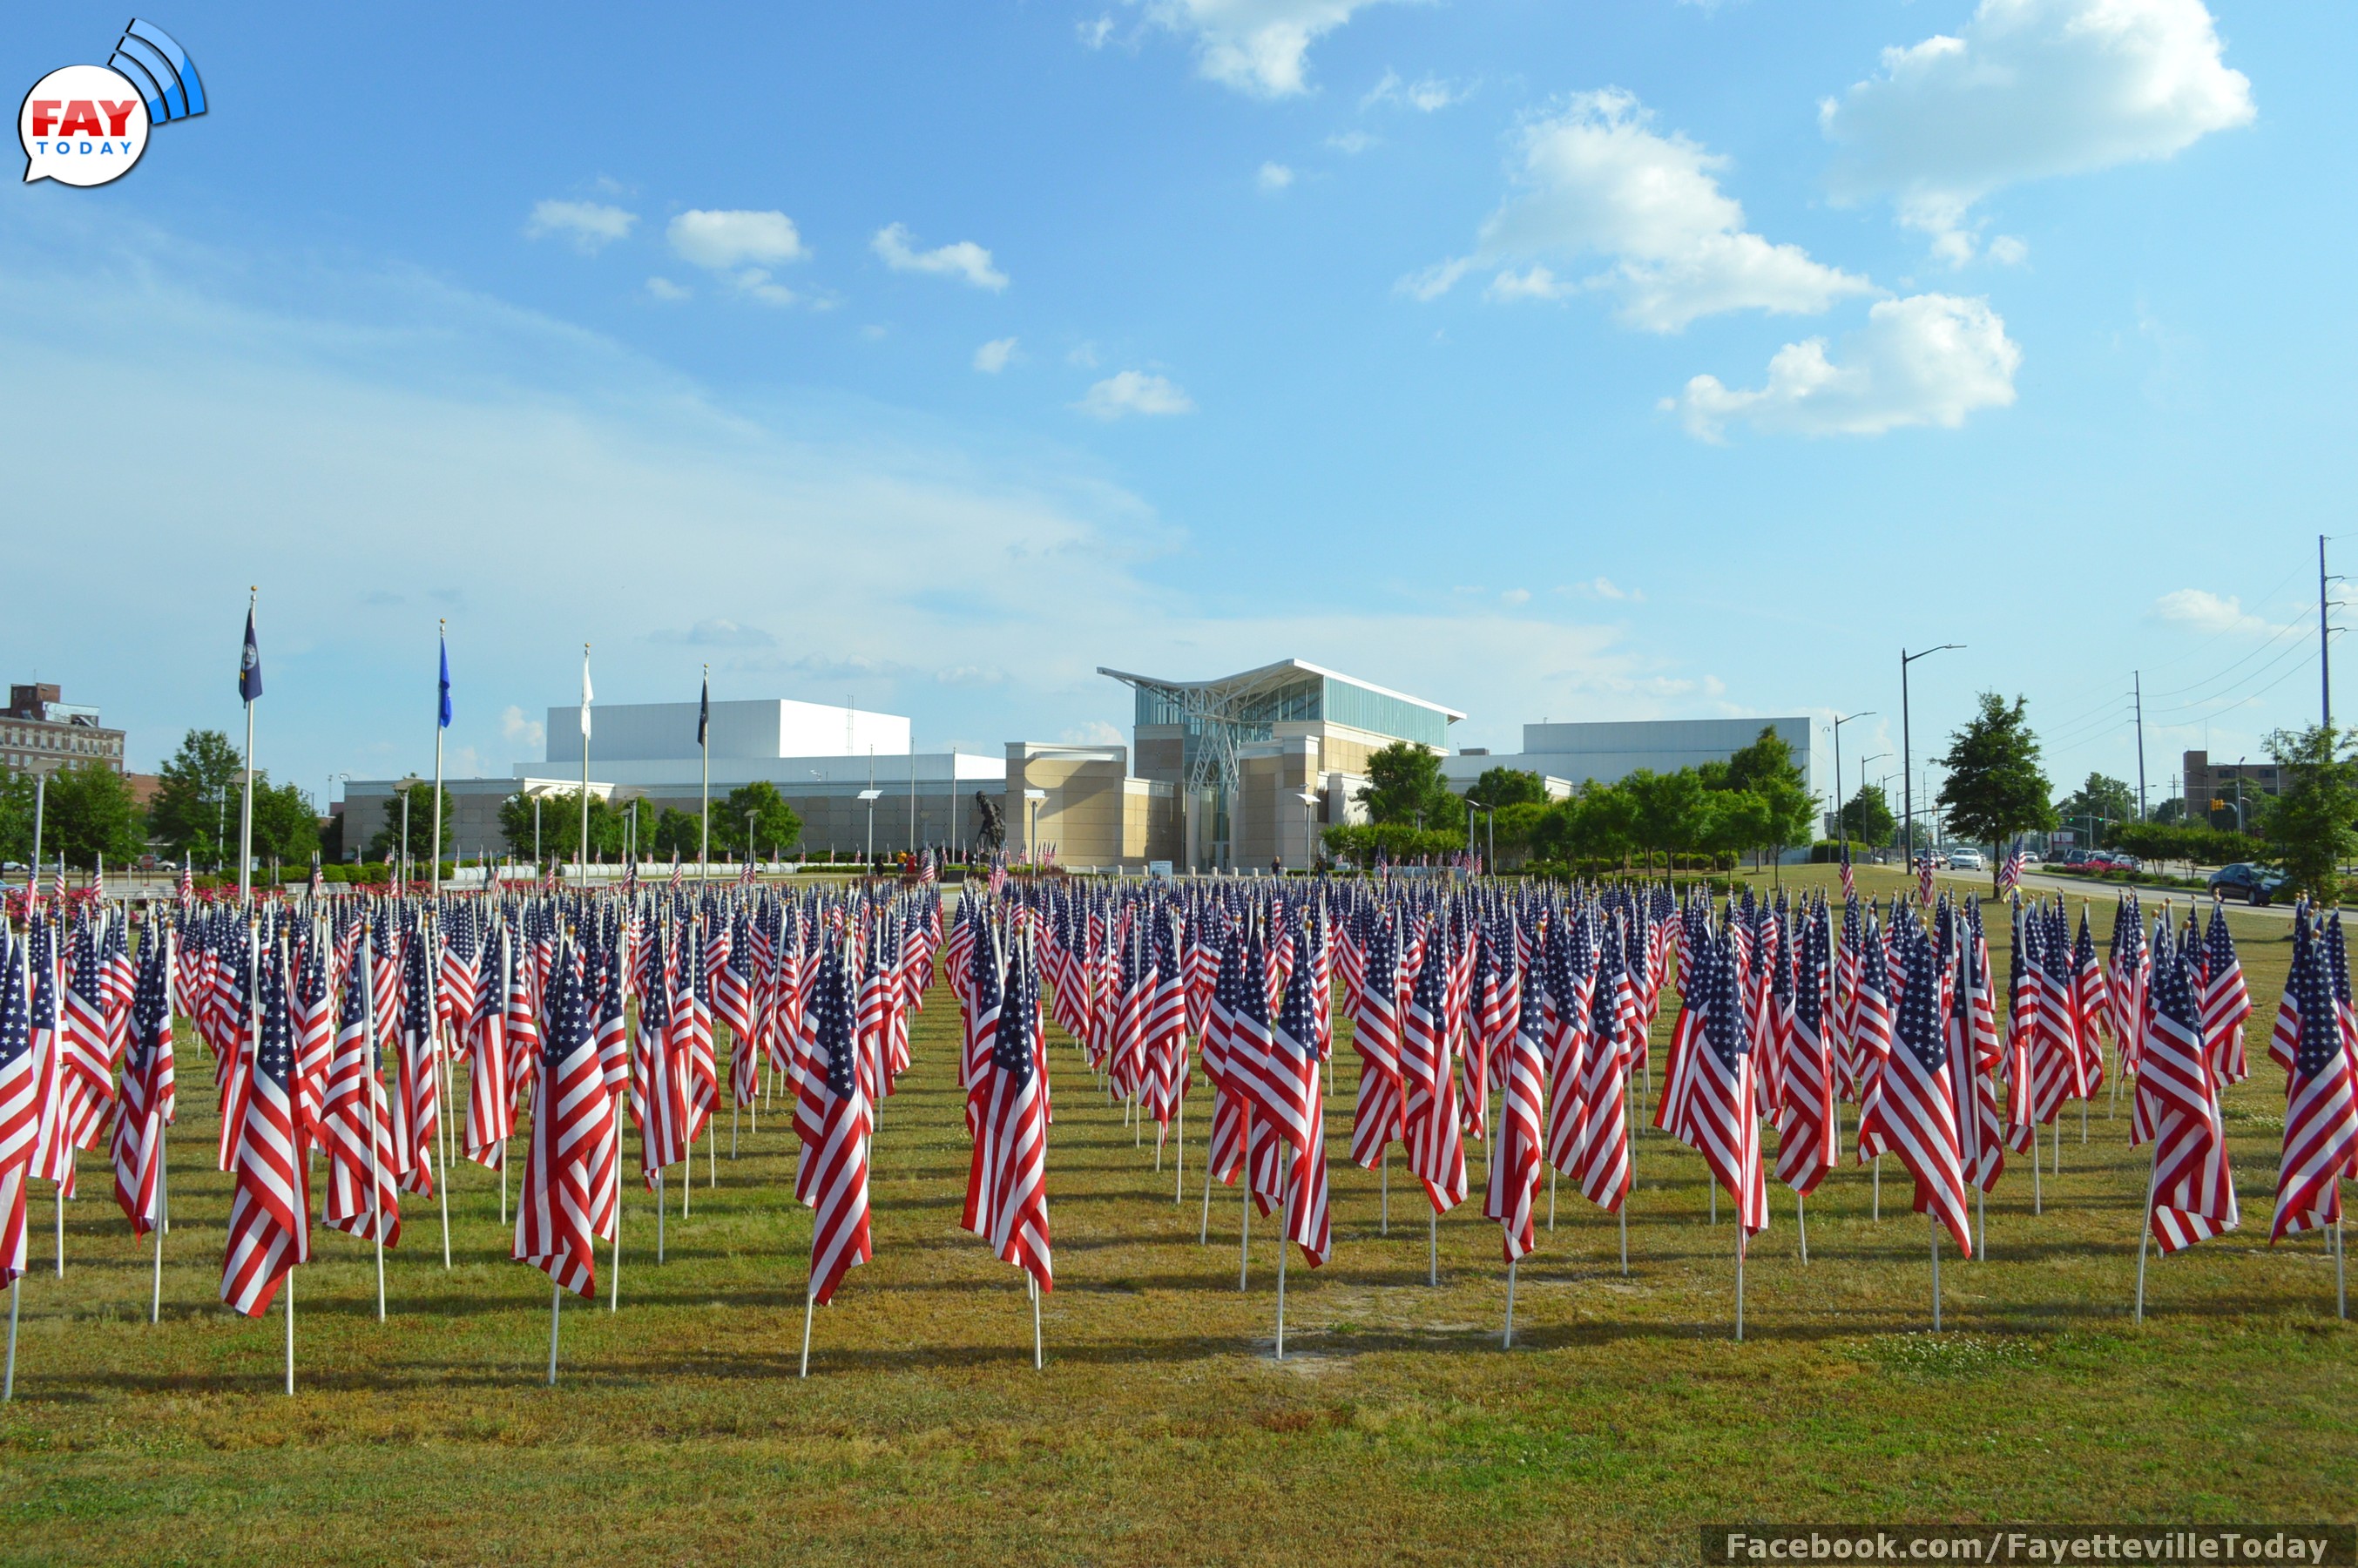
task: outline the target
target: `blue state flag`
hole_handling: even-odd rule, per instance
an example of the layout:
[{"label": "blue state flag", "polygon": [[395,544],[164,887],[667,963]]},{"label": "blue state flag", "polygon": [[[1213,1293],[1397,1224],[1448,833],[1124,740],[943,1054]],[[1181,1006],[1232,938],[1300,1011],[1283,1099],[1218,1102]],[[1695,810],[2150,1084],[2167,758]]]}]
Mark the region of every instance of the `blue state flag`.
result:
[{"label": "blue state flag", "polygon": [[448,657],[446,634],[440,638],[440,655],[438,690],[438,727],[445,729],[449,727],[452,716],[450,691],[450,678]]},{"label": "blue state flag", "polygon": [[253,609],[250,604],[244,633],[238,682],[238,690],[242,700],[250,704],[263,694],[264,687]]}]

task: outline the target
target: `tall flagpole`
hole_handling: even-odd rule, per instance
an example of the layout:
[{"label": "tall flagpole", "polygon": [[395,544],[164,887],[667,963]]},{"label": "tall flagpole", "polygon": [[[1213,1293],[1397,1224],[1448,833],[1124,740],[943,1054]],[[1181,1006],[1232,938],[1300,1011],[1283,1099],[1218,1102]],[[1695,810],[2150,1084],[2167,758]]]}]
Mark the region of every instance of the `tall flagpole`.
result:
[{"label": "tall flagpole", "polygon": [[245,708],[245,743],[243,799],[241,812],[240,901],[250,900],[252,886],[251,875],[254,715],[254,704],[262,688],[258,647],[254,632],[254,612],[259,585],[251,585],[245,639],[241,656],[240,694]]},{"label": "tall flagpole", "polygon": [[590,643],[584,642],[584,655],[581,723],[582,765],[580,801],[580,834],[578,850],[580,858],[582,886],[587,886],[590,761],[591,688],[589,669]]},{"label": "tall flagpole", "polygon": [[[441,644],[435,757],[435,792],[432,816],[431,865],[430,886],[438,908],[439,888],[439,858],[442,833],[443,762],[444,734],[451,717],[447,652],[447,630],[441,635]],[[447,629],[446,619],[438,622],[438,626]]]},{"label": "tall flagpole", "polygon": [[699,749],[701,760],[701,785],[699,878],[709,880],[709,823],[708,663],[703,666],[704,678],[699,713]]}]

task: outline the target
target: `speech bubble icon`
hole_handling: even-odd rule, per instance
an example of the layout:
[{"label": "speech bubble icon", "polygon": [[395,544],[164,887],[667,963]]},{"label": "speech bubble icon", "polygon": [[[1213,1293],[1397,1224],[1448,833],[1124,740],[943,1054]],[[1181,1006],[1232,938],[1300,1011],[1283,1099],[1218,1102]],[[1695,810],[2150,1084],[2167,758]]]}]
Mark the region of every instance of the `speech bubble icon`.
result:
[{"label": "speech bubble icon", "polygon": [[82,63],[50,71],[34,86],[20,107],[19,136],[27,159],[25,183],[50,179],[75,187],[92,187],[108,183],[129,172],[143,155],[149,137],[150,116],[141,94],[125,76],[107,67]]}]

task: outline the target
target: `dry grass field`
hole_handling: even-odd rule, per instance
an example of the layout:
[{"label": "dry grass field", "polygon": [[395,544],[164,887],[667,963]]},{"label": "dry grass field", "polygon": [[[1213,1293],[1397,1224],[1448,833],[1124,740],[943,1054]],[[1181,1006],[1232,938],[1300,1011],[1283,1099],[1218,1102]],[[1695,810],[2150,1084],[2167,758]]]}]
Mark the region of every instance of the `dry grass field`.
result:
[{"label": "dry grass field", "polygon": [[[1702,1162],[1659,1134],[1639,1140],[1625,1279],[1611,1223],[1567,1191],[1520,1280],[1515,1348],[1498,1344],[1505,1282],[1497,1231],[1472,1203],[1441,1221],[1441,1286],[1427,1287],[1424,1211],[1395,1165],[1390,1236],[1379,1235],[1378,1182],[1346,1161],[1354,1061],[1342,1048],[1329,1124],[1336,1248],[1328,1267],[1290,1271],[1288,1359],[1271,1356],[1275,1253],[1257,1225],[1248,1290],[1238,1291],[1238,1199],[1221,1195],[1199,1246],[1204,1096],[1193,1100],[1184,1189],[1102,1100],[1072,1046],[1056,1035],[1050,1196],[1057,1281],[1045,1307],[1046,1369],[1033,1371],[1022,1281],[957,1227],[967,1151],[954,1077],[955,1002],[937,986],[918,1027],[914,1068],[881,1116],[872,1185],[876,1257],[818,1316],[810,1379],[795,1379],[809,1220],[792,1201],[785,1118],[764,1116],[731,1160],[724,1115],[715,1187],[701,1147],[691,1215],[671,1214],[659,1267],[648,1196],[628,1189],[620,1314],[568,1303],[560,1386],[544,1387],[548,1292],[544,1277],[511,1261],[489,1173],[456,1171],[446,1272],[431,1209],[416,1212],[388,1269],[389,1322],[377,1323],[367,1250],[325,1230],[297,1283],[298,1396],[280,1394],[281,1318],[235,1319],[216,1300],[229,1182],[212,1170],[210,1072],[186,1056],[161,1325],[147,1323],[149,1268],[88,1159],[82,1200],[68,1207],[66,1276],[49,1273],[48,1192],[36,1198],[16,1403],[0,1412],[0,1558],[11,1563],[1012,1562],[1693,1563],[1698,1521],[2346,1520],[2358,1511],[2358,1333],[2333,1319],[2331,1267],[2318,1241],[2266,1247],[2283,1083],[2266,1061],[2227,1100],[2244,1230],[2153,1266],[2147,1323],[2129,1318],[2146,1162],[2102,1104],[2082,1138],[2073,1111],[2039,1216],[2018,1160],[1988,1206],[1989,1260],[1944,1260],[1947,1335],[1928,1330],[1927,1230],[1893,1162],[1877,1223],[1866,1172],[1845,1168],[1811,1205],[1809,1264],[1796,1260],[1791,1195],[1771,1185],[1775,1223],[1751,1252],[1746,1344],[1729,1339],[1734,1230],[1708,1223]],[[2288,962],[2285,922],[2233,915],[2261,1020],[2271,1014]]]}]

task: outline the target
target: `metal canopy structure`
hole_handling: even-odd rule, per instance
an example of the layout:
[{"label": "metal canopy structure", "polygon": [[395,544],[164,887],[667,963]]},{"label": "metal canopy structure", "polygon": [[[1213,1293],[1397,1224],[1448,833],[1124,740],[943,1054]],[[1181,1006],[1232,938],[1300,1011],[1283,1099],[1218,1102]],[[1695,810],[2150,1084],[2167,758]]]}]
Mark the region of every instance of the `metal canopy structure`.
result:
[{"label": "metal canopy structure", "polygon": [[1172,680],[1100,666],[1098,671],[1161,703],[1166,716],[1157,720],[1182,730],[1184,786],[1191,799],[1204,792],[1213,793],[1220,820],[1228,818],[1238,781],[1240,752],[1247,744],[1270,739],[1275,723],[1294,720],[1332,720],[1336,717],[1326,709],[1332,681],[1345,689],[1438,716],[1437,727],[1464,719],[1462,713],[1301,660],[1287,659],[1233,675],[1200,681]]}]

